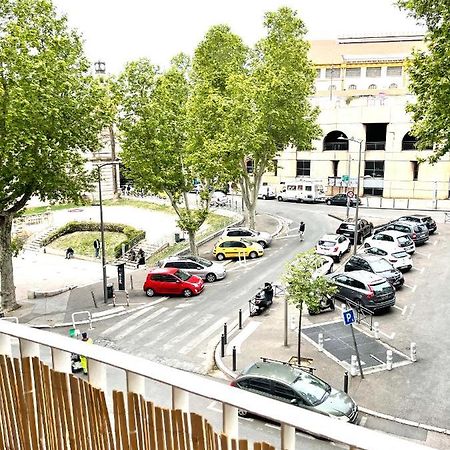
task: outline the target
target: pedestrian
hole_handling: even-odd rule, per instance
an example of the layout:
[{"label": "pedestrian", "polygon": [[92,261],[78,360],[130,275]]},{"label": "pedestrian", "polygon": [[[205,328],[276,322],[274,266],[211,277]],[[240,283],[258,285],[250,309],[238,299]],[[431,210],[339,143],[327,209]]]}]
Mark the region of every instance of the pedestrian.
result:
[{"label": "pedestrian", "polygon": [[145,253],[142,248],[140,248],[137,255],[138,259],[137,267],[138,269],[140,265],[145,265]]},{"label": "pedestrian", "polygon": [[132,249],[131,251],[130,249],[129,256],[129,261],[134,262],[136,259],[136,252]]},{"label": "pedestrian", "polygon": [[[81,365],[83,369],[83,373],[86,375],[88,374],[87,359],[85,356],[81,355],[80,354],[80,359]],[[93,344],[93,342],[91,338],[89,338],[87,332],[83,332],[82,335],[82,341],[88,344]]]},{"label": "pedestrian", "polygon": [[74,252],[73,248],[69,247],[66,250],[65,260],[66,259],[70,259],[74,256]]},{"label": "pedestrian", "polygon": [[303,241],[304,237],[305,227],[305,225],[303,221],[300,222],[299,231],[300,241]]},{"label": "pedestrian", "polygon": [[99,258],[99,254],[100,248],[101,246],[100,241],[98,238],[94,240],[93,244],[95,252],[95,257],[98,258]]}]

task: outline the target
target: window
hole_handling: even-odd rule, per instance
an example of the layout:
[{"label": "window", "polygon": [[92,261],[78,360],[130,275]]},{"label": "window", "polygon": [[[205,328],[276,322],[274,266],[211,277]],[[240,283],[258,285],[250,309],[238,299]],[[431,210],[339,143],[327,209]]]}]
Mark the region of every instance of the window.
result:
[{"label": "window", "polygon": [[418,161],[411,161],[412,166],[413,180],[413,181],[417,181],[418,180],[419,170],[419,165]]},{"label": "window", "polygon": [[326,78],[330,78],[328,79],[335,78],[340,78],[341,74],[341,69],[339,68],[327,68],[326,71]]},{"label": "window", "polygon": [[352,84],[348,86],[348,90],[356,90],[357,88],[358,87],[354,84]]},{"label": "window", "polygon": [[361,68],[347,68],[345,73],[345,77],[347,78],[354,77],[360,77],[361,75]]},{"label": "window", "polygon": [[297,160],[297,163],[296,176],[310,176],[310,171],[311,161],[309,160]]},{"label": "window", "polygon": [[389,89],[397,89],[398,87],[399,86],[395,83],[391,83],[389,86]]},{"label": "window", "polygon": [[320,78],[321,76],[321,69],[316,69],[316,78]]},{"label": "window", "polygon": [[383,178],[384,176],[384,161],[366,161],[365,164],[364,176],[366,176],[374,178]]},{"label": "window", "polygon": [[380,77],[381,75],[381,67],[367,67],[366,70],[366,77]]},{"label": "window", "polygon": [[334,85],[330,85],[328,89],[328,90],[333,91],[337,90],[336,89],[336,86]]},{"label": "window", "polygon": [[247,159],[246,164],[247,173],[253,173],[253,160],[248,160]]},{"label": "window", "polygon": [[374,84],[370,84],[372,85],[369,85],[368,89],[377,89],[377,86]]},{"label": "window", "polygon": [[364,189],[363,191],[365,195],[378,196],[383,196],[383,188],[370,188],[364,187]]},{"label": "window", "polygon": [[401,76],[402,74],[402,66],[391,66],[387,67],[387,76]]}]

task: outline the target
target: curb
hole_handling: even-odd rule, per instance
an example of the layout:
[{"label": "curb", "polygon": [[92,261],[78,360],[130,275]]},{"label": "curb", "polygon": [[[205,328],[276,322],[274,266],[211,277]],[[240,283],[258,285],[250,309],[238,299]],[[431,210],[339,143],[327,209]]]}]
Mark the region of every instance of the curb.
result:
[{"label": "curb", "polygon": [[74,289],[79,286],[76,285],[72,285],[74,286],[67,286],[51,291],[33,290],[29,290],[27,294],[28,299],[33,299],[50,297],[55,296],[60,294]]}]

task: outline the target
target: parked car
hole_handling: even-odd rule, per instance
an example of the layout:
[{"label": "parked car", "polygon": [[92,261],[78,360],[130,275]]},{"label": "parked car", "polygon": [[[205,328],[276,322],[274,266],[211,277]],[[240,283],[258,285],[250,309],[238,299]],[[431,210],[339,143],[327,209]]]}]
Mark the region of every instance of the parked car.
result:
[{"label": "parked car", "polygon": [[225,206],[229,203],[229,199],[226,194],[221,191],[216,191],[212,193],[210,201],[210,206],[217,207],[221,207]]},{"label": "parked car", "polygon": [[172,295],[182,295],[185,297],[190,297],[193,295],[198,295],[204,288],[204,283],[202,279],[196,276],[187,273],[181,270],[174,268],[158,268],[151,270],[147,275],[145,283],[144,281],[143,289],[148,297],[152,297],[157,294]]},{"label": "parked car", "polygon": [[[383,231],[395,230],[409,235],[414,242],[416,246],[424,244],[425,242],[429,240],[429,233],[428,229],[425,224],[419,224],[414,222],[397,221],[384,225],[378,230]],[[377,233],[377,231],[374,232]]]},{"label": "parked car", "polygon": [[267,200],[270,199],[275,199],[276,197],[276,193],[274,188],[266,185],[267,186],[260,186],[257,197],[259,199]]},{"label": "parked car", "polygon": [[[373,229],[373,224],[364,219],[358,219],[358,233],[357,244],[361,243],[367,237],[372,235]],[[336,229],[336,234],[343,234],[349,239],[352,244],[354,240],[355,225],[354,221],[343,221],[339,226],[337,230]]]},{"label": "parked car", "polygon": [[234,258],[243,257],[253,259],[263,255],[264,251],[263,247],[259,244],[254,242],[250,242],[243,240],[236,240],[228,238],[221,238],[215,245],[213,250],[213,254],[217,260],[221,261],[227,258]]},{"label": "parked car", "polygon": [[341,235],[333,234],[326,234],[320,239],[316,245],[316,253],[320,255],[329,256],[333,258],[337,262],[339,262],[343,254],[349,251],[350,247],[350,240],[346,237]]},{"label": "parked car", "polygon": [[402,221],[413,222],[421,224],[426,225],[429,231],[429,234],[433,234],[437,229],[437,225],[436,223],[430,216],[418,214],[413,214],[415,215],[409,215],[400,217],[397,221]]},{"label": "parked car", "polygon": [[330,281],[337,287],[337,291],[334,295],[334,297],[344,302],[350,301],[357,303],[373,312],[377,312],[388,309],[395,304],[395,288],[384,278],[370,272],[361,270],[337,274],[329,276]]},{"label": "parked car", "polygon": [[369,247],[367,248],[363,248],[359,253],[374,255],[382,257],[392,264],[394,267],[402,272],[406,272],[410,270],[413,266],[412,257],[407,253],[405,251],[396,249],[397,250],[385,250],[380,248],[374,247]]},{"label": "parked car", "polygon": [[[339,193],[341,194],[337,194],[332,197],[326,199],[325,203],[328,205],[333,205],[346,206],[347,204],[347,198],[348,200],[347,194],[343,193]],[[354,198],[350,198],[349,203],[350,206],[356,206],[357,202],[360,206],[361,200],[358,198],[352,197]]]},{"label": "parked car", "polygon": [[210,261],[204,258],[199,257],[197,256],[189,255],[187,256],[175,256],[167,258],[160,263],[160,267],[164,268],[168,268],[170,267],[180,269],[192,275],[195,275],[209,282],[213,282],[225,278],[226,274],[226,269],[222,264]]},{"label": "parked car", "polygon": [[[249,366],[231,382],[232,386],[255,393],[334,418],[353,423],[358,423],[358,407],[348,394],[333,388],[326,382],[301,368],[290,364],[271,360],[263,360]],[[247,411],[239,410],[239,415],[246,415]]]},{"label": "parked car", "polygon": [[381,256],[365,254],[360,254],[358,255],[353,255],[346,263],[344,267],[344,272],[363,270],[374,273],[385,278],[396,288],[401,287],[404,283],[404,278],[401,272],[393,267],[393,265]]},{"label": "parked car", "polygon": [[373,236],[367,239],[364,244],[365,247],[375,247],[393,251],[398,250],[403,250],[409,254],[413,254],[415,251],[415,245],[413,241],[408,234],[399,231],[391,230],[379,232]]},{"label": "parked car", "polygon": [[258,231],[243,227],[229,227],[222,232],[222,237],[224,238],[228,237],[233,239],[240,238],[250,242],[256,242],[260,244],[264,248],[270,245],[272,241],[272,237],[270,233]]},{"label": "parked car", "polygon": [[333,272],[334,265],[334,261],[331,257],[322,255],[320,255],[319,261],[319,265],[313,273],[312,276],[314,279],[320,276],[323,276]]}]

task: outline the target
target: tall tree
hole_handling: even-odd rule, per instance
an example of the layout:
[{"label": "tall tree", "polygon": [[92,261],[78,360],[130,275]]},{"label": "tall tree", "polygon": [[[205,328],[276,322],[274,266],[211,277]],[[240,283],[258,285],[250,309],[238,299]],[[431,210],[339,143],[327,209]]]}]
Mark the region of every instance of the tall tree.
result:
[{"label": "tall tree", "polygon": [[66,17],[58,17],[50,0],[0,0],[0,215],[0,268],[1,304],[5,309],[17,308],[12,262],[11,231],[13,218],[24,208],[31,196],[36,195],[42,200],[80,200],[82,193],[89,187],[89,177],[84,168],[85,162],[82,151],[95,150],[99,144],[99,133],[104,123],[105,115],[101,107],[103,91],[97,82],[88,74],[89,64],[83,55],[81,38],[68,27]]},{"label": "tall tree", "polygon": [[284,281],[286,284],[286,292],[290,303],[295,304],[299,311],[298,324],[298,332],[297,353],[298,363],[301,364],[301,339],[302,315],[303,305],[306,304],[308,310],[319,312],[319,303],[325,296],[333,295],[336,291],[336,287],[326,278],[322,276],[314,277],[314,271],[321,266],[323,262],[321,257],[314,252],[314,249],[306,252],[300,253],[288,264],[284,277]]},{"label": "tall tree", "polygon": [[433,154],[427,159],[431,163],[435,163],[444,155],[450,151],[450,115],[448,107],[450,96],[450,5],[448,0],[401,0],[397,3],[403,8],[409,9],[412,16],[425,23],[428,29],[425,38],[427,49],[424,51],[416,50],[408,64],[408,69],[410,80],[410,88],[417,98],[416,103],[408,105],[408,110],[412,113],[414,124],[411,132],[418,138],[418,149],[434,149]]},{"label": "tall tree", "polygon": [[[214,175],[208,176],[207,155],[191,154],[187,147],[188,125],[186,108],[190,91],[188,75],[190,61],[183,55],[179,55],[172,61],[172,65],[165,73],[161,73],[158,68],[145,59],[128,64],[119,81],[122,98],[122,117],[119,125],[123,139],[122,144],[123,148],[122,159],[135,186],[143,191],[156,193],[165,192],[177,214],[180,228],[188,232],[191,252],[197,254],[195,235],[207,217],[209,204],[209,194],[200,196],[200,205],[196,208],[191,207],[187,193],[192,189],[194,178],[204,178],[208,182]],[[205,162],[204,167],[196,162]]]}]

